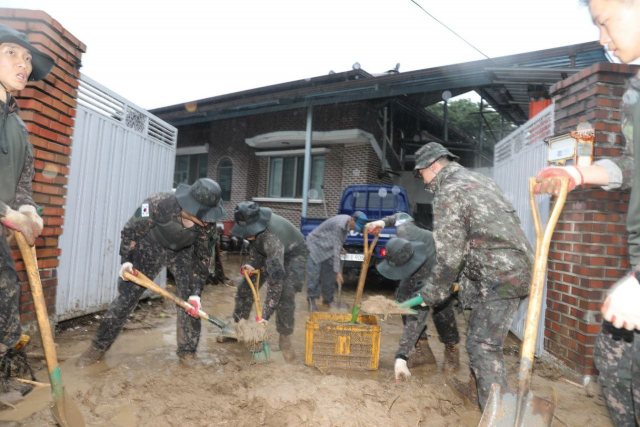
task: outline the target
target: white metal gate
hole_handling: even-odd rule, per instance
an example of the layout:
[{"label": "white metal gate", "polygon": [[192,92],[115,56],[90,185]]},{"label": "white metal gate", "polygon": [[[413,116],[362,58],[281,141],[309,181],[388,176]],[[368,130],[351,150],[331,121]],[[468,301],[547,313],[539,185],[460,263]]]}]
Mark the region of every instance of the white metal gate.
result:
[{"label": "white metal gate", "polygon": [[[536,238],[529,201],[529,189],[528,178],[533,177],[541,169],[547,165],[547,146],[544,142],[545,138],[553,135],[554,117],[554,104],[552,104],[509,136],[498,143],[494,149],[494,180],[503,190],[514,206],[521,221],[525,232],[534,249]],[[511,327],[512,332],[522,340],[524,327],[528,303],[528,297],[520,306]],[[546,308],[546,297],[543,297],[536,344],[536,355],[541,355],[544,348],[544,315]],[[549,196],[538,196],[537,201],[542,223],[546,224],[549,211]],[[546,294],[546,277],[544,293]]]},{"label": "white metal gate", "polygon": [[[65,320],[105,309],[117,294],[117,275],[120,264],[119,247],[121,229],[147,195],[163,191],[171,191],[175,161],[177,129],[135,105],[82,74],[78,93],[78,107],[74,130],[64,225],[59,245],[61,249],[56,305],[56,320]],[[164,272],[158,281],[164,284]]]}]

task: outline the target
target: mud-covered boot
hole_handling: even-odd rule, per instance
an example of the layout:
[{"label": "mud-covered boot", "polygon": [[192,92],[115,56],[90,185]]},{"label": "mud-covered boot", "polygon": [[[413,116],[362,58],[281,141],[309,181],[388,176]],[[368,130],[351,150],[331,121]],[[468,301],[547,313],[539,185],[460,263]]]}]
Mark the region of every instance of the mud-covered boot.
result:
[{"label": "mud-covered boot", "polygon": [[455,394],[462,399],[466,406],[475,409],[480,409],[477,388],[477,384],[473,374],[468,382],[463,382],[454,377],[448,377],[446,380],[447,384],[454,393]]},{"label": "mud-covered boot", "polygon": [[279,334],[279,347],[286,362],[292,362],[295,358],[295,353],[292,347],[291,342],[290,335]]},{"label": "mud-covered boot", "polygon": [[182,367],[189,368],[195,368],[201,365],[201,362],[197,356],[195,352],[185,351],[177,353],[179,361],[179,363]]},{"label": "mud-covered boot", "polygon": [[308,309],[310,313],[313,312],[317,312],[318,310],[316,305],[315,298],[308,297],[307,299],[308,305]]},{"label": "mud-covered boot", "polygon": [[428,343],[428,340],[419,340],[416,345],[414,353],[409,356],[407,364],[408,368],[424,367],[430,370],[437,370],[437,363]]},{"label": "mud-covered boot", "polygon": [[444,359],[444,371],[450,373],[454,373],[458,371],[460,367],[460,363],[459,358],[460,358],[458,345],[455,342],[450,344],[445,344]]},{"label": "mud-covered boot", "polygon": [[103,358],[106,352],[105,350],[96,349],[92,344],[79,358],[76,362],[76,366],[81,367],[81,368],[92,364],[97,362]]},{"label": "mud-covered boot", "polygon": [[327,310],[327,311],[331,309],[332,308],[332,304],[331,302],[323,301],[322,304],[323,309]]}]

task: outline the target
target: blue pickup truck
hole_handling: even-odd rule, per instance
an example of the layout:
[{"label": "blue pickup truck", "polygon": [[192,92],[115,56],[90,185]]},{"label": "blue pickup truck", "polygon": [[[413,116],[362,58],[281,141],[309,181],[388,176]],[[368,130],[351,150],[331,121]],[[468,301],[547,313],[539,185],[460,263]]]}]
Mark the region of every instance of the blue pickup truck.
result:
[{"label": "blue pickup truck", "polygon": [[[380,219],[398,212],[410,213],[410,208],[406,191],[400,187],[385,185],[352,185],[344,188],[337,215],[343,214],[350,215],[357,211],[363,211],[370,220]],[[347,252],[344,256],[344,273],[349,273],[351,269],[359,271],[364,258],[364,235],[352,230],[345,241],[344,247]],[[375,265],[385,257],[385,247],[388,240],[396,235],[396,228],[385,228],[381,233],[374,254],[377,262],[370,262],[370,267],[375,269]],[[327,218],[320,218],[302,217],[301,222],[301,231],[305,237],[312,231]],[[373,238],[371,235],[368,241],[372,242]]]}]

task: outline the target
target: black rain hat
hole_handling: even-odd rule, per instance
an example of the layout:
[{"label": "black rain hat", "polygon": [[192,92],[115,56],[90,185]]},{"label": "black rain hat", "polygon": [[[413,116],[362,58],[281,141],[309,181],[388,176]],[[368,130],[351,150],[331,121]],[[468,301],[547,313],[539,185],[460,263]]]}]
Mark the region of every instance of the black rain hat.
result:
[{"label": "black rain hat", "polygon": [[396,237],[387,242],[385,259],[380,263],[376,267],[380,274],[389,279],[394,280],[403,280],[412,276],[424,263],[427,259],[427,248],[425,243],[414,241],[409,241],[405,239]]},{"label": "black rain hat", "polygon": [[200,220],[204,222],[210,223],[226,216],[226,212],[222,207],[221,195],[222,191],[218,183],[209,178],[201,178],[192,185],[180,184],[176,190],[175,194],[179,204],[182,209]]},{"label": "black rain hat", "polygon": [[245,238],[257,235],[265,230],[272,216],[272,212],[270,208],[261,208],[256,202],[242,202],[235,207],[234,214],[235,223],[231,230],[232,234],[241,238]]},{"label": "black rain hat", "polygon": [[32,56],[32,71],[29,77],[28,81],[39,81],[45,78],[51,70],[54,64],[54,60],[48,55],[35,48],[29,41],[27,35],[5,25],[0,25],[0,44],[5,43],[14,43],[23,47],[29,50]]}]

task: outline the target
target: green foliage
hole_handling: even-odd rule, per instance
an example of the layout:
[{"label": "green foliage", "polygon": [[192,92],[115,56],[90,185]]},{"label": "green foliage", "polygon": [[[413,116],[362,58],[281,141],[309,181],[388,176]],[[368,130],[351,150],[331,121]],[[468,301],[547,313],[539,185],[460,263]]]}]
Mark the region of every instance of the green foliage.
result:
[{"label": "green foliage", "polygon": [[[449,102],[448,108],[449,124],[468,137],[478,140],[480,137],[480,104],[469,99],[464,98]],[[484,150],[492,150],[495,143],[499,141],[501,136],[500,132],[501,122],[500,114],[491,107],[484,103],[483,110],[483,114],[487,122],[482,122],[483,136],[483,146]],[[444,103],[441,102],[425,108],[442,119],[444,115]],[[505,119],[503,126],[502,137],[506,137],[510,133],[518,127]]]}]

